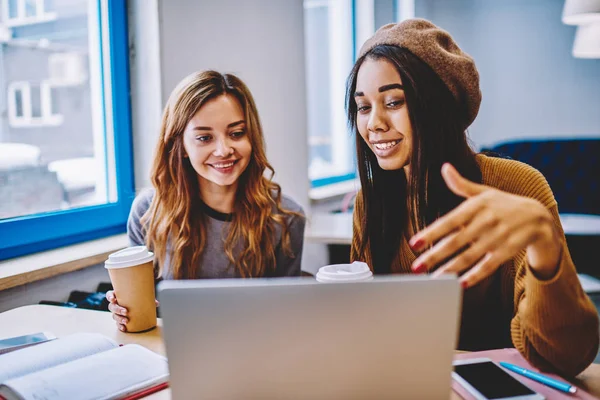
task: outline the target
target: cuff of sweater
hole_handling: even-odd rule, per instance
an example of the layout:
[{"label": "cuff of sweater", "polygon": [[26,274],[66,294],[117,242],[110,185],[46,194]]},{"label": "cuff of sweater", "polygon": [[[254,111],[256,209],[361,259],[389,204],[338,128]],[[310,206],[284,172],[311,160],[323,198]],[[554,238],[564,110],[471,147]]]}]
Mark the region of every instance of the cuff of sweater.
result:
[{"label": "cuff of sweater", "polygon": [[566,249],[563,243],[559,265],[554,276],[549,279],[539,279],[532,270],[528,264],[525,279],[525,293],[531,305],[536,304],[539,311],[544,311],[549,312],[551,308],[555,310],[563,308],[568,299],[577,299],[584,294],[580,284],[574,267]]}]

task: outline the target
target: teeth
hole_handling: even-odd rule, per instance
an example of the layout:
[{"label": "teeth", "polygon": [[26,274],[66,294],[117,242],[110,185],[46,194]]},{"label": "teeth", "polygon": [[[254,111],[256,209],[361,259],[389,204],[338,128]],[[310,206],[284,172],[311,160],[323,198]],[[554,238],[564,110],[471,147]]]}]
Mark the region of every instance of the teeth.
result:
[{"label": "teeth", "polygon": [[374,145],[375,148],[381,150],[385,150],[390,148],[394,146],[400,142],[400,140],[396,140],[396,141],[387,142],[383,143],[379,143],[375,144]]},{"label": "teeth", "polygon": [[234,165],[234,164],[233,160],[232,162],[224,163],[214,164],[212,165],[216,168],[226,168],[230,167]]}]

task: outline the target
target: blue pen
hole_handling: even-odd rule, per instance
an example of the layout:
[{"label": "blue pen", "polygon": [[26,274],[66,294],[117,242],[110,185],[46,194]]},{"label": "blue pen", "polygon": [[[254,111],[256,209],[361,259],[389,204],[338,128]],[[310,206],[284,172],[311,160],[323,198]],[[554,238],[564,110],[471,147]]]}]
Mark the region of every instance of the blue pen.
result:
[{"label": "blue pen", "polygon": [[518,374],[553,388],[564,392],[573,394],[577,392],[577,388],[567,383],[564,383],[554,379],[527,369],[523,368],[519,366],[504,362],[498,363],[503,367]]}]

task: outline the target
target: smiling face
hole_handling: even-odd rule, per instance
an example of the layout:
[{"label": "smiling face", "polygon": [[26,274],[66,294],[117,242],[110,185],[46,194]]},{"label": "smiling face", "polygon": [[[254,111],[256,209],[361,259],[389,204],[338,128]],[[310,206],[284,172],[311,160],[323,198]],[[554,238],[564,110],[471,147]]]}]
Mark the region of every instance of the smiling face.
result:
[{"label": "smiling face", "polygon": [[354,98],[357,106],[356,125],[359,133],[367,145],[376,156],[379,166],[385,170],[394,170],[409,167],[413,142],[413,134],[401,78],[395,67],[388,61],[384,59],[373,59],[367,58],[360,67],[357,76]]},{"label": "smiling face", "polygon": [[200,188],[213,189],[225,188],[229,190],[237,189],[238,180],[249,164],[252,152],[252,148],[242,107],[234,96],[228,95],[221,95],[203,104],[186,126],[183,136],[183,143],[185,152],[198,176]]}]

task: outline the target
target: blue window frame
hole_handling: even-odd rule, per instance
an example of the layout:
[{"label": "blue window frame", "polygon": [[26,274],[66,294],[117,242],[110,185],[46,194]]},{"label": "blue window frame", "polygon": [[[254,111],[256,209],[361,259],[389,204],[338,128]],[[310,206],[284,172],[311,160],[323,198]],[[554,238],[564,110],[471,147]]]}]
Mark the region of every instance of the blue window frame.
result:
[{"label": "blue window frame", "polygon": [[343,106],[345,94],[345,79],[352,67],[354,56],[354,38],[353,25],[355,0],[304,0],[305,20],[305,30],[307,99],[309,159],[309,176],[313,188],[339,181],[346,180],[348,176],[354,174],[354,170],[352,137],[348,131]]},{"label": "blue window frame", "polygon": [[[344,174],[338,174],[322,178],[311,180],[311,187],[315,188],[333,184],[357,179],[358,175],[354,168],[354,171]],[[356,0],[351,0],[352,18],[352,59],[356,61],[357,53],[357,40],[356,29],[357,9]],[[352,154],[355,154],[355,144],[350,135],[347,136],[351,144]]]},{"label": "blue window frame", "polygon": [[[68,209],[15,217],[0,220],[0,260],[54,248],[124,232],[131,204],[135,196],[133,170],[131,123],[129,93],[129,62],[126,0],[98,0],[98,22],[97,26],[100,30],[100,49],[105,49],[99,60],[100,76],[110,79],[110,86],[101,85],[101,90],[103,99],[102,103],[110,112],[103,112],[105,134],[104,138],[108,138],[106,131],[111,130],[110,140],[104,140],[105,154],[110,153],[114,167],[111,176],[111,183],[114,187],[112,199],[103,204]],[[102,43],[102,38],[110,43]],[[103,91],[108,87],[108,93]]]},{"label": "blue window frame", "polygon": [[[353,135],[347,130],[346,118],[341,106],[344,102],[345,80],[352,67],[358,51],[363,42],[381,26],[399,20],[401,10],[399,0],[374,0],[370,2],[360,2],[356,0],[304,0],[305,15],[307,72],[308,121],[309,143],[309,174],[312,188],[357,179],[355,160],[355,143]],[[411,0],[404,0],[404,9],[412,5]]]}]

